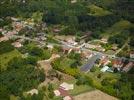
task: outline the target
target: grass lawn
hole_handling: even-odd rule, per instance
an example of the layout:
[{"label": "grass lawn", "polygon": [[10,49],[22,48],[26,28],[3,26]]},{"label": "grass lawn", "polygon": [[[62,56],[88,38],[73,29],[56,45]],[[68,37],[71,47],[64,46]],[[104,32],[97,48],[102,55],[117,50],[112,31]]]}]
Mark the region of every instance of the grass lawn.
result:
[{"label": "grass lawn", "polygon": [[79,86],[75,84],[77,80],[78,79],[76,79],[72,80],[66,81],[67,83],[74,84],[74,89],[73,90],[69,90],[69,93],[74,96],[74,95],[78,95],[82,93],[83,93],[94,90],[94,88],[90,86],[86,85],[79,85]]},{"label": "grass lawn", "polygon": [[70,59],[68,58],[64,58],[61,63],[62,66],[63,64],[63,67],[70,67],[70,66],[75,60]]},{"label": "grass lawn", "polygon": [[71,89],[69,93],[74,96],[74,95],[78,95],[82,93],[88,92],[94,90],[94,88],[90,86],[86,85],[81,85],[77,86],[75,83],[74,88],[72,91]]},{"label": "grass lawn", "polygon": [[[94,72],[90,72],[86,73],[92,78],[93,78],[93,82],[98,85],[101,85],[101,81],[105,78],[107,77],[115,79],[119,79],[120,78],[120,74],[116,73],[105,72],[103,73],[99,70],[102,68],[96,68],[98,69]],[[101,78],[97,78],[98,74],[100,74],[101,72],[102,74]]]},{"label": "grass lawn", "polygon": [[5,53],[1,55],[0,56],[0,68],[1,70],[5,70],[9,61],[13,58],[16,57],[21,56],[20,52],[16,50],[13,50],[13,51]]},{"label": "grass lawn", "polygon": [[113,14],[109,11],[105,10],[102,8],[95,5],[90,5],[89,7],[90,11],[89,15],[98,16],[103,16],[111,14]]}]

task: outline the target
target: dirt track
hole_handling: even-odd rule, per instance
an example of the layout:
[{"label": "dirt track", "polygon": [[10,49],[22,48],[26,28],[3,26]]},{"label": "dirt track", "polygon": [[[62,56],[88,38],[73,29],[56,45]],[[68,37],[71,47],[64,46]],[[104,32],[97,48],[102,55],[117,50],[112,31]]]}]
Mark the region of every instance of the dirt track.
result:
[{"label": "dirt track", "polygon": [[118,100],[118,99],[114,97],[100,91],[100,90],[97,90],[93,91],[81,94],[74,97],[74,100]]}]

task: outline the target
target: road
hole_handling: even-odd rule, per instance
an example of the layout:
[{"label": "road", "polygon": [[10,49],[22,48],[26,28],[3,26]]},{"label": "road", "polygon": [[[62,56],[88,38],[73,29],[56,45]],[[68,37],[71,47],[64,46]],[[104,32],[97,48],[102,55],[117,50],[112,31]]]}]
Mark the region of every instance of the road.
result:
[{"label": "road", "polygon": [[[54,39],[60,43],[62,44],[51,43],[47,43],[51,45],[56,45],[68,47],[73,48],[79,48],[83,51],[87,51],[87,50],[93,53],[94,54],[96,54],[100,56],[106,56],[110,58],[110,59],[121,58],[123,57],[118,57],[114,55],[110,55],[105,53],[100,52],[87,49],[84,47],[84,44],[77,46],[77,47],[67,43],[67,42],[62,41],[57,39]],[[10,38],[18,38],[27,40],[37,42],[44,46],[45,45],[47,44],[43,41],[39,41],[39,40],[32,39],[28,37],[15,35],[11,35],[13,36],[10,36]],[[116,54],[119,52],[126,46],[127,42],[126,42],[123,47],[116,52]],[[125,58],[124,56],[124,59],[134,61],[134,59]]]},{"label": "road", "polygon": [[38,40],[32,39],[28,37],[15,35],[11,35],[13,36],[10,36],[10,38],[18,38],[31,41],[41,43],[39,44],[46,45],[46,43]]}]

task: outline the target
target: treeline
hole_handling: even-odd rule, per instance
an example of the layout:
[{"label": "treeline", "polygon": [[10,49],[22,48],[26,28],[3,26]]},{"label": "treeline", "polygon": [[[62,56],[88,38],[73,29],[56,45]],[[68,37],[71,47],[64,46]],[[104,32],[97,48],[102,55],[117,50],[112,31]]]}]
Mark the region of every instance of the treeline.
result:
[{"label": "treeline", "polygon": [[[42,20],[48,24],[61,24],[69,26],[68,29],[65,29],[65,32],[71,31],[69,33],[74,32],[75,34],[76,30],[84,31],[88,30],[95,31],[100,30],[98,31],[103,31],[102,29],[110,26],[117,21],[122,18],[127,19],[132,21],[133,16],[129,14],[133,11],[129,9],[133,9],[132,3],[130,3],[129,0],[127,0],[128,2],[126,3],[125,3],[121,0],[111,0],[115,3],[111,3],[111,5],[104,2],[106,0],[100,0],[78,1],[77,3],[73,4],[68,0],[57,0],[53,1],[49,0],[25,0],[25,2],[20,1],[16,0],[2,0],[0,8],[0,17],[12,16],[16,16],[27,17],[25,18],[31,17],[32,14],[37,11],[43,12],[43,18]],[[87,14],[90,13],[90,9],[87,7],[92,4],[95,4],[106,9],[107,9],[113,13],[112,15],[100,16],[92,16]],[[128,8],[126,9],[124,11],[124,8]],[[122,9],[123,7],[123,11]]]},{"label": "treeline", "polygon": [[134,8],[133,4],[134,6],[134,1],[132,0],[88,0],[91,2],[96,5],[108,10],[116,14],[117,15],[118,15],[122,18],[126,20],[129,20],[130,22],[134,22],[133,18],[134,19],[133,15],[134,17]]},{"label": "treeline", "polygon": [[36,58],[30,57],[26,58],[16,57],[18,58],[14,58],[10,61],[9,61],[8,65],[7,70],[1,72],[0,77],[0,98],[3,100],[9,100],[9,96],[12,94],[18,96],[22,95],[22,93],[34,88],[36,88],[41,81],[42,83],[45,79],[45,76],[43,71],[35,67]]}]

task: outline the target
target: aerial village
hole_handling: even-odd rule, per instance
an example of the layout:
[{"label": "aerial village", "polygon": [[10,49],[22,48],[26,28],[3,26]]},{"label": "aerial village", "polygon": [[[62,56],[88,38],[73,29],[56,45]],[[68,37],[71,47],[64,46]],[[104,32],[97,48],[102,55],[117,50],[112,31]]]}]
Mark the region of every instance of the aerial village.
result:
[{"label": "aerial village", "polygon": [[[97,77],[101,78],[106,72],[106,76],[109,74],[114,76],[115,73],[115,75],[121,72],[125,72],[126,74],[133,66],[134,68],[134,51],[129,52],[129,58],[121,57],[116,56],[116,54],[120,48],[119,49],[116,45],[112,45],[111,50],[107,50],[102,46],[108,43],[107,38],[103,38],[99,40],[94,40],[86,42],[84,40],[87,36],[91,36],[89,35],[93,33],[91,32],[87,32],[86,36],[82,36],[80,41],[78,43],[75,36],[67,35],[68,36],[62,35],[58,35],[58,33],[62,30],[57,26],[48,29],[45,23],[39,26],[42,30],[48,30],[54,33],[54,35],[49,34],[42,32],[37,32],[36,36],[22,34],[20,36],[20,32],[23,28],[27,28],[29,30],[27,31],[32,30],[35,28],[35,24],[33,20],[31,19],[26,20],[22,20],[12,17],[11,16],[12,23],[11,27],[13,28],[11,30],[5,27],[0,29],[1,34],[0,38],[0,42],[10,41],[11,39],[11,45],[15,47],[17,49],[24,48],[26,43],[24,42],[32,43],[36,44],[39,48],[48,48],[50,52],[51,51],[52,55],[49,59],[45,60],[41,60],[37,62],[39,67],[44,69],[45,73],[47,77],[45,81],[38,86],[41,87],[50,83],[58,85],[53,89],[53,94],[57,97],[61,97],[65,100],[73,100],[73,95],[75,94],[80,94],[81,92],[88,91],[83,89],[82,91],[78,90],[78,93],[76,92],[78,88],[78,86],[76,86],[76,82],[70,82],[70,80],[75,79],[70,76],[71,74],[67,75],[65,75],[69,73],[64,74],[62,70],[57,68],[57,71],[51,71],[55,69],[53,69],[51,63],[53,64],[54,60],[58,59],[62,56],[64,56],[65,57],[61,58],[63,63],[59,65],[57,65],[58,67],[63,66],[70,66],[68,61],[71,57],[75,59],[71,66],[73,70],[77,68],[80,72],[88,75],[88,74],[95,78]],[[32,95],[37,94],[38,94],[38,89],[33,89],[25,93]],[[30,53],[26,52],[21,56],[25,57],[28,57]],[[59,50],[54,51],[54,49],[58,49]],[[62,75],[63,79],[60,79]],[[74,72],[76,74],[77,72],[78,71]],[[71,95],[70,90],[72,93]],[[58,84],[57,83],[59,80]]]}]

